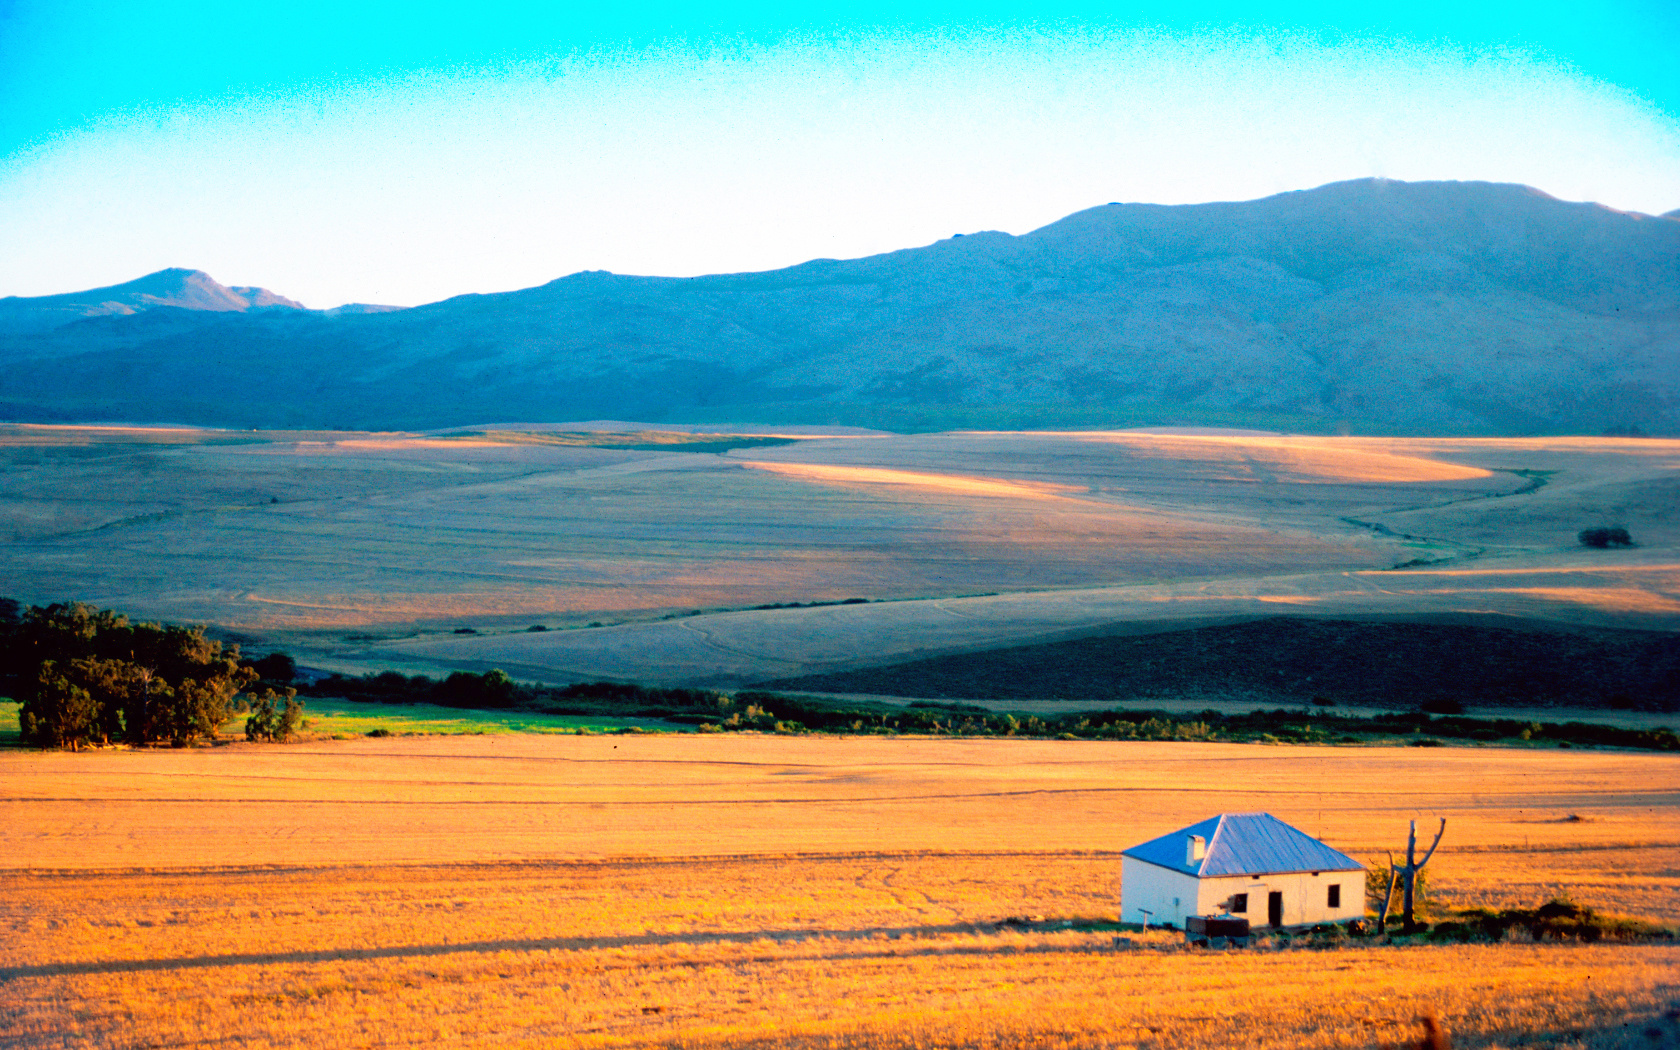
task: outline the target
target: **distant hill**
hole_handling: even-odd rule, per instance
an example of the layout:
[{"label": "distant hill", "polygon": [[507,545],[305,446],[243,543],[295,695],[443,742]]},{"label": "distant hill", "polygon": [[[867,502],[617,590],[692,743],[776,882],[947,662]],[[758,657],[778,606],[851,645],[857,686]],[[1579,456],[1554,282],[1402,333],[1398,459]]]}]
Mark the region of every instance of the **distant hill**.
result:
[{"label": "distant hill", "polygon": [[1156,423],[1251,424],[1297,429],[1459,434],[1680,433],[1680,222],[1556,200],[1531,188],[1503,184],[1358,180],[1246,202],[1175,206],[1111,203],[1018,237],[990,231],[860,260],[818,260],[778,271],[679,279],[582,272],[526,291],[466,296],[398,312],[267,310],[240,289],[225,289],[247,307],[88,312],[110,289],[59,298],[84,311],[50,330],[0,327],[0,418],[161,420],[242,426],[438,427],[497,420],[635,419],[656,422],[746,421],[857,424],[903,429]]},{"label": "distant hill", "polygon": [[46,332],[85,318],[132,315],[160,308],[227,313],[273,308],[303,310],[302,304],[262,288],[223,286],[202,271],[173,268],[160,271],[127,283],[80,292],[32,298],[15,297],[0,298],[0,333],[15,334]]}]

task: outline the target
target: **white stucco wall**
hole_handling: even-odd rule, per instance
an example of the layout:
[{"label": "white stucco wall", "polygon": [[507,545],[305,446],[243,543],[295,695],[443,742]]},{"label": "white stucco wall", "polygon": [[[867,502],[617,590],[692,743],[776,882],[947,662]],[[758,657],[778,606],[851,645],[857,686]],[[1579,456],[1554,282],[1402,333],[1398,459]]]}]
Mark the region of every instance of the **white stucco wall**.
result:
[{"label": "white stucco wall", "polygon": [[1149,919],[1151,925],[1169,924],[1182,929],[1185,917],[1198,913],[1199,880],[1192,876],[1130,857],[1122,856],[1121,922],[1144,922],[1140,909],[1148,909],[1152,914]]},{"label": "white stucco wall", "polygon": [[[1282,893],[1284,927],[1361,919],[1364,913],[1364,871],[1294,873],[1201,879],[1130,857],[1122,857],[1121,922],[1142,922],[1141,908],[1152,911],[1151,924],[1169,923],[1182,929],[1184,918],[1190,915],[1214,915],[1223,913],[1223,906],[1234,894],[1248,894],[1248,910],[1243,914],[1256,929],[1268,925],[1268,893]],[[1341,907],[1328,906],[1328,886],[1341,885]]]},{"label": "white stucco wall", "polygon": [[[1364,871],[1337,872],[1272,874],[1256,877],[1209,878],[1200,880],[1197,905],[1198,914],[1221,914],[1224,906],[1234,894],[1248,894],[1247,912],[1241,913],[1256,928],[1268,923],[1268,894],[1281,891],[1283,908],[1282,925],[1289,926],[1348,921],[1360,918],[1364,915]],[[1340,884],[1340,906],[1332,909],[1328,904],[1328,887]]]}]

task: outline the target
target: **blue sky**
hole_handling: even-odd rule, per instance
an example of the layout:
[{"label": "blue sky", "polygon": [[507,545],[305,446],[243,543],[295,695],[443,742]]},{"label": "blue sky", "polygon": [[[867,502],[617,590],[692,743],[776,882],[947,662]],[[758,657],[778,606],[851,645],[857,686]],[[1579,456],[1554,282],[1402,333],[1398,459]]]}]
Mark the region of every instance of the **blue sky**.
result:
[{"label": "blue sky", "polygon": [[621,12],[556,4],[296,2],[279,6],[0,0],[0,294],[41,294],[122,281],[168,265],[200,267],[228,284],[262,284],[318,307],[349,301],[417,303],[461,292],[525,287],[583,268],[677,275],[782,266],[816,256],[859,256],[989,227],[1019,233],[1108,199],[1171,203],[1244,198],[1366,175],[1523,181],[1558,196],[1659,213],[1680,205],[1680,3],[1664,0],[1581,3],[1211,4],[640,4]]}]

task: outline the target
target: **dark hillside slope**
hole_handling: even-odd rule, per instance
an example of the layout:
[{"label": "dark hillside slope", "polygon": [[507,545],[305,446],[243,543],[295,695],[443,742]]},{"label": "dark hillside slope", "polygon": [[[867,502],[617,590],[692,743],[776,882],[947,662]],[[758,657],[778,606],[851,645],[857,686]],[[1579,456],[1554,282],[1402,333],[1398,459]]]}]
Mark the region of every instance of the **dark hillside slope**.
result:
[{"label": "dark hillside slope", "polygon": [[1167,699],[1303,704],[1316,699],[1342,704],[1413,710],[1430,701],[1454,701],[1469,706],[1532,706],[1623,707],[1663,711],[1680,710],[1680,636],[1664,632],[1560,629],[1553,625],[1525,625],[1348,621],[1279,617],[1142,635],[1107,636],[926,659],[887,666],[762,683],[767,688],[943,699],[1060,699],[1130,704]]},{"label": "dark hillside slope", "polygon": [[1462,434],[1628,431],[1680,433],[1680,222],[1559,201],[1526,187],[1480,183],[1403,183],[1365,179],[1248,202],[1179,206],[1118,204],[1089,209],[1021,237],[986,232],[864,259],[819,260],[778,271],[678,279],[582,273],[519,292],[462,297],[394,313],[332,315],[282,310],[95,318],[41,333],[0,335],[0,414],[21,418],[165,419],[245,426],[441,427],[485,420],[599,418],[869,423],[905,427],[1119,423],[1265,423],[1303,429]]}]

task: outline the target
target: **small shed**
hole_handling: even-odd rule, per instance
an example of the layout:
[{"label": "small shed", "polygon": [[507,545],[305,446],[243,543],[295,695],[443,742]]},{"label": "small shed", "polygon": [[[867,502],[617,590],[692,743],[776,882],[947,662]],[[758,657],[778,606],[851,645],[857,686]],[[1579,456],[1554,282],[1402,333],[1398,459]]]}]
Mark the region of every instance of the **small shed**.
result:
[{"label": "small shed", "polygon": [[1219,815],[1127,849],[1122,852],[1121,921],[1183,927],[1188,916],[1230,914],[1247,918],[1255,929],[1347,922],[1364,915],[1364,867],[1356,860],[1266,813],[1233,813]]}]

